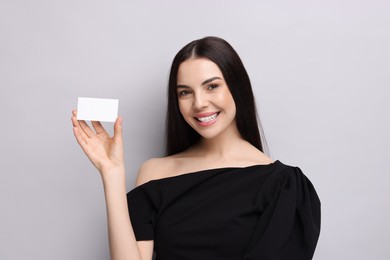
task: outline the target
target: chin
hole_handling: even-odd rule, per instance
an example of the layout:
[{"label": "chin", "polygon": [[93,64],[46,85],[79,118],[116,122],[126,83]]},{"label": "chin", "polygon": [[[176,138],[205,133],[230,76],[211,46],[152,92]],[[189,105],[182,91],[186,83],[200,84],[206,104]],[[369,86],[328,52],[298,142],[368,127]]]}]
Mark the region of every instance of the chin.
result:
[{"label": "chin", "polygon": [[194,129],[198,132],[197,133],[202,137],[200,138],[209,139],[207,140],[212,139],[219,136],[222,132],[218,131],[214,131],[217,129],[209,129],[205,130],[205,129],[200,130],[198,129]]}]

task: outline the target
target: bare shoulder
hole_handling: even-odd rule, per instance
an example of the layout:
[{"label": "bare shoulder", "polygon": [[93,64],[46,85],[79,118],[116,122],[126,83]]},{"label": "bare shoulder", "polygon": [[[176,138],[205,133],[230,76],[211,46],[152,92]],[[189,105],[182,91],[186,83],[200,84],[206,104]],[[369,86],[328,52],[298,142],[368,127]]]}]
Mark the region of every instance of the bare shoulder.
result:
[{"label": "bare shoulder", "polygon": [[249,160],[247,162],[248,165],[253,164],[270,164],[276,161],[257,148],[250,144],[249,143],[245,150],[244,148],[243,148],[239,150],[240,152],[237,156],[237,158],[241,158],[239,159],[243,161]]},{"label": "bare shoulder", "polygon": [[136,186],[142,185],[143,184],[152,180],[159,179],[165,177],[170,168],[171,169],[174,162],[171,157],[164,157],[160,158],[153,158],[146,161],[142,164],[139,170],[136,182]]}]

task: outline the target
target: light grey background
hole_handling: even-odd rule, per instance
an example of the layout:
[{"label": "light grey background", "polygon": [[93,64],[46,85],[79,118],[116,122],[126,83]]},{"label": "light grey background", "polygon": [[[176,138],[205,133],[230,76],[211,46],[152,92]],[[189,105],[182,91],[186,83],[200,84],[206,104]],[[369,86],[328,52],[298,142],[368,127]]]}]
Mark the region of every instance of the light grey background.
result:
[{"label": "light grey background", "polygon": [[322,200],[322,231],[314,259],[390,259],[389,165],[390,133],[389,113],[390,53],[390,2],[373,0],[273,1],[128,1],[104,1],[0,0],[0,109],[1,113],[0,178],[0,259],[108,259],[108,252],[104,195],[99,175],[79,148],[73,137],[70,116],[79,96],[120,98],[120,113],[124,118],[124,126],[128,189],[132,189],[138,168],[145,159],[163,155],[166,88],[169,68],[173,56],[183,45],[194,39],[209,35],[220,36],[229,41],[239,53],[251,77],[261,117],[272,157],[287,164],[298,165],[313,182]]}]

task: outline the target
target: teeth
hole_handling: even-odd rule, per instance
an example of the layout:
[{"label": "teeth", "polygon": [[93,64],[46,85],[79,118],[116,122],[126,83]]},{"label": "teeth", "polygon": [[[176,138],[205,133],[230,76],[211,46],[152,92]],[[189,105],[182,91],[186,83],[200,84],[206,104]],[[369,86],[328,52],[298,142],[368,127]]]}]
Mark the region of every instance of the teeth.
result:
[{"label": "teeth", "polygon": [[213,115],[206,117],[201,117],[197,118],[199,121],[204,122],[208,122],[214,120],[217,116],[219,114],[213,114]]}]

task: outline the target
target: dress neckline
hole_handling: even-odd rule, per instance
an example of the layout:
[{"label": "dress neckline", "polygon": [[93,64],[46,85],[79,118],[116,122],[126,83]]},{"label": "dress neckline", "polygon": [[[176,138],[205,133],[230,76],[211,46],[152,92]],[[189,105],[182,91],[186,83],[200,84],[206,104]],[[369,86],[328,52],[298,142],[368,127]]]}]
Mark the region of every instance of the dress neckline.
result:
[{"label": "dress neckline", "polygon": [[241,166],[233,166],[219,167],[206,169],[195,171],[183,173],[177,175],[164,177],[156,179],[149,180],[149,181],[142,184],[135,188],[140,187],[145,185],[149,183],[152,183],[162,181],[184,177],[187,177],[196,174],[210,172],[233,169],[248,169],[258,167],[269,167],[281,163],[278,159],[273,162],[268,164],[257,164],[245,166],[239,167]]}]

